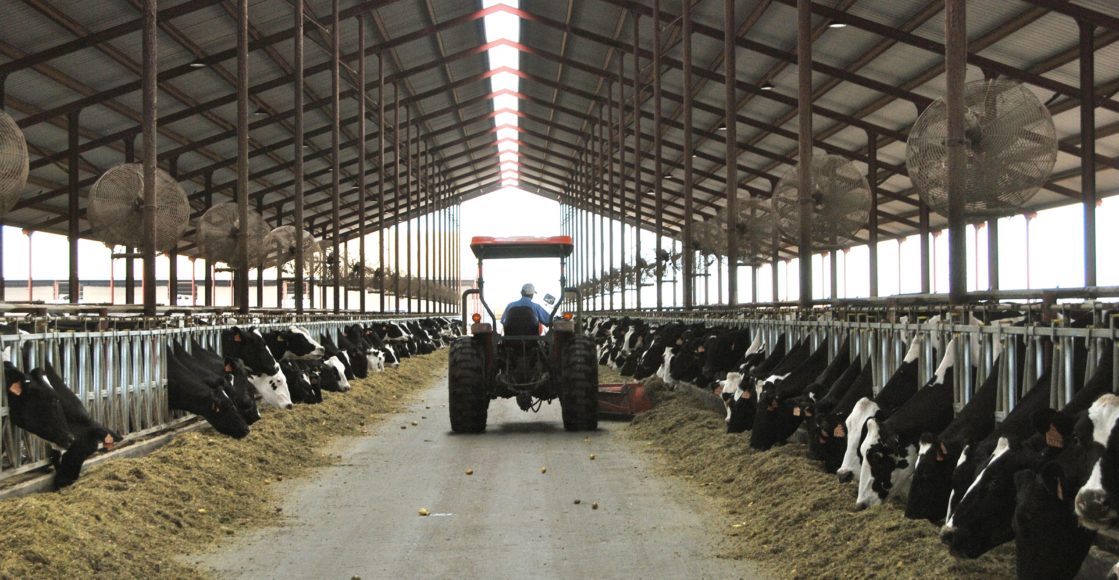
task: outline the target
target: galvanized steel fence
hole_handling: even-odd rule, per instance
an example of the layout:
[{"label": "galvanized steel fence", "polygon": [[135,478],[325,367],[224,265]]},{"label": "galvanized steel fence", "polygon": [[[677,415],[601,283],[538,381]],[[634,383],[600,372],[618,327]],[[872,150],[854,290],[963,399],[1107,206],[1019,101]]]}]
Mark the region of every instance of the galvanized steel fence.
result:
[{"label": "galvanized steel fence", "polygon": [[[1111,356],[1113,361],[1112,391],[1119,392],[1119,351],[1114,344],[1119,332],[1116,328],[1072,328],[1061,326],[1027,325],[1023,326],[962,324],[942,321],[903,323],[831,320],[796,320],[769,317],[741,318],[662,316],[636,312],[602,313],[595,316],[628,316],[652,322],[677,322],[750,329],[752,334],[760,332],[770,349],[783,337],[787,348],[808,337],[813,350],[829,337],[829,361],[833,358],[845,338],[850,338],[850,357],[869,358],[873,374],[873,389],[876,394],[900,365],[909,347],[909,342],[917,333],[922,335],[918,367],[920,384],[927,384],[952,338],[956,338],[953,376],[955,409],[959,411],[988,377],[997,361],[999,365],[996,419],[1000,421],[1012,410],[1023,394],[1038,382],[1050,360],[1050,405],[1059,410],[1072,397],[1077,387],[1074,383],[1076,341],[1080,341],[1087,350],[1087,363],[1084,374],[1085,380],[1093,374],[1102,356]],[[965,371],[975,365],[975,374]],[[1006,353],[1000,360],[998,352]]]},{"label": "galvanized steel fence", "polygon": [[[50,362],[95,420],[125,436],[138,436],[168,429],[190,418],[186,413],[169,411],[167,400],[167,355],[169,347],[178,342],[189,350],[193,339],[206,348],[220,353],[220,333],[236,325],[194,326],[148,330],[119,331],[63,332],[0,335],[0,348],[11,363],[25,370]],[[46,443],[14,425],[9,411],[7,387],[0,395],[0,481],[48,464]],[[418,319],[413,316],[322,320],[318,321],[299,320],[298,325],[315,335],[326,334],[336,343],[343,328],[353,324],[366,324],[392,320],[396,322]],[[289,326],[292,321],[276,319],[257,323],[253,325],[263,331]]]}]

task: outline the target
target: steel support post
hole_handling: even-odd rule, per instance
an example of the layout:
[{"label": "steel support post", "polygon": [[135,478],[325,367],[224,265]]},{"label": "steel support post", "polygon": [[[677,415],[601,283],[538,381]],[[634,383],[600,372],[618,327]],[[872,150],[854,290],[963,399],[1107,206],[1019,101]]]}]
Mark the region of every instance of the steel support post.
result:
[{"label": "steel support post", "polygon": [[617,145],[619,161],[617,177],[617,209],[616,213],[619,231],[619,274],[618,278],[620,287],[619,305],[622,310],[626,309],[627,302],[626,297],[627,277],[625,271],[627,261],[626,250],[626,210],[625,206],[626,190],[625,184],[626,166],[626,138],[624,130],[625,122],[625,53],[618,52],[618,94],[617,107],[618,119],[616,127],[617,135]]},{"label": "steel support post", "polygon": [[988,221],[986,225],[988,246],[987,250],[988,266],[988,290],[998,290],[1000,285],[999,278],[999,261],[998,254],[999,242],[998,238],[999,234],[998,223],[998,218],[993,218]]},{"label": "steel support post", "polygon": [[333,312],[338,313],[341,309],[341,265],[340,240],[340,174],[341,170],[340,149],[341,114],[340,105],[340,43],[339,0],[332,0],[331,53],[331,157],[332,161],[331,182],[331,231],[333,259],[331,266],[333,289]]},{"label": "steel support post", "polygon": [[684,100],[681,104],[683,129],[684,197],[683,222],[683,307],[689,310],[694,307],[695,260],[692,236],[692,223],[694,219],[693,194],[693,135],[692,126],[693,120],[691,99],[693,91],[692,54],[692,39],[691,0],[681,0],[681,32],[682,54],[683,84],[681,92]]},{"label": "steel support post", "polygon": [[738,235],[737,178],[737,159],[738,155],[736,138],[737,108],[735,84],[736,80],[736,33],[735,0],[723,0],[724,8],[724,56],[724,113],[726,170],[727,246],[728,280],[728,305],[735,306],[738,302],[738,264],[739,260],[737,239]]},{"label": "steel support post", "polygon": [[668,269],[667,259],[662,263],[663,248],[662,244],[663,232],[663,196],[662,183],[664,176],[662,161],[662,122],[661,71],[662,41],[661,37],[660,4],[661,0],[653,0],[653,64],[652,73],[654,120],[653,135],[654,177],[653,182],[655,202],[655,255],[658,265],[655,270],[656,278],[656,307],[658,312],[663,310],[663,281]]},{"label": "steel support post", "polygon": [[[169,263],[168,306],[177,306],[178,265],[177,241],[167,253]],[[177,157],[172,157],[168,162],[169,174],[173,179],[178,180],[178,176]]]},{"label": "steel support post", "polygon": [[[606,150],[608,165],[608,182],[606,190],[608,194],[608,202],[607,207],[609,232],[608,236],[609,258],[609,273],[612,277],[615,270],[615,223],[616,219],[615,204],[620,192],[616,191],[615,158],[615,150],[616,146],[614,113],[613,88],[611,83],[606,83],[607,97],[607,122],[606,129],[608,141]],[[608,304],[609,310],[614,310],[615,306],[614,295],[614,289],[610,287]]]},{"label": "steel support post", "polygon": [[296,313],[304,313],[304,288],[305,268],[303,248],[304,244],[304,145],[304,0],[294,0],[294,50],[293,57],[294,79],[294,110],[295,116],[293,121],[294,137],[293,151],[294,167],[294,185],[293,220],[295,231],[295,246],[300,250],[296,252],[293,278],[294,302]]},{"label": "steel support post", "polygon": [[[248,49],[249,37],[249,0],[238,0],[237,57],[237,156],[236,164],[238,217],[241,224],[248,224],[249,168],[249,130],[248,126],[249,110],[249,53]],[[237,254],[237,263],[236,304],[239,312],[246,315],[249,311],[248,274],[248,241],[249,231],[245,227],[238,233]]]},{"label": "steel support post", "polygon": [[1083,213],[1085,286],[1097,286],[1096,233],[1096,167],[1095,110],[1096,106],[1094,56],[1094,40],[1095,24],[1085,21],[1078,21],[1079,28],[1080,101],[1081,181]]},{"label": "steel support post", "polygon": [[401,169],[400,158],[401,150],[400,145],[400,83],[394,85],[393,141],[394,153],[393,170],[392,175],[395,206],[393,225],[393,239],[394,269],[393,284],[395,308],[394,312],[401,313],[400,290],[399,278],[401,274],[400,267],[399,244],[400,214],[400,191],[399,174]]},{"label": "steel support post", "polygon": [[798,167],[799,234],[798,239],[799,277],[799,296],[798,303],[801,308],[811,308],[813,286],[811,228],[811,204],[813,188],[812,177],[812,145],[813,141],[812,120],[812,78],[811,63],[812,55],[811,0],[797,0],[798,19],[797,24],[798,112]]},{"label": "steel support post", "polygon": [[868,132],[867,137],[868,179],[871,195],[871,209],[869,213],[868,238],[869,262],[868,266],[869,274],[869,293],[871,297],[878,297],[878,246],[880,233],[877,210],[879,189],[878,176],[878,137],[876,133]]},{"label": "steel support post", "polygon": [[634,267],[635,306],[639,311],[642,307],[642,271],[639,266],[642,259],[642,244],[641,240],[642,214],[642,153],[643,149],[641,125],[641,105],[642,93],[640,59],[640,16],[639,12],[633,12],[633,77],[634,85],[633,104],[634,126],[634,158],[635,228]]},{"label": "steel support post", "polygon": [[947,111],[948,139],[949,243],[949,299],[953,305],[965,303],[967,290],[965,213],[966,209],[965,189],[966,183],[966,151],[964,115],[965,111],[964,93],[966,78],[967,41],[966,22],[966,0],[947,0],[945,4],[945,52],[947,87],[946,107]]},{"label": "steel support post", "polygon": [[359,311],[364,314],[367,310],[366,263],[366,238],[367,234],[366,217],[366,209],[368,204],[366,174],[366,140],[367,134],[366,87],[366,43],[364,31],[364,20],[360,15],[357,19],[358,43],[358,86],[357,93],[358,115],[358,194],[359,204],[358,208],[359,262]]},{"label": "steel support post", "polygon": [[414,160],[411,116],[406,112],[408,122],[405,129],[405,157],[406,161],[405,172],[405,186],[404,190],[405,202],[403,217],[405,221],[405,270],[407,274],[405,281],[405,292],[407,311],[413,313],[415,304],[412,290],[413,266],[413,235],[410,215],[413,210],[412,200],[413,196],[413,160]]},{"label": "steel support post", "polygon": [[156,214],[157,126],[157,85],[158,57],[156,11],[156,0],[145,0],[143,10],[142,54],[143,68],[142,80],[143,118],[142,136],[143,152],[143,196],[144,200],[143,217],[143,311],[145,316],[155,316],[156,310],[155,276]]},{"label": "steel support post", "polygon": [[386,256],[385,216],[386,212],[385,195],[386,186],[385,169],[385,134],[387,126],[385,120],[386,110],[383,91],[385,78],[383,54],[378,52],[378,78],[377,93],[378,115],[378,140],[377,157],[378,179],[378,267],[379,311],[383,313],[386,307],[386,273],[387,269]]},{"label": "steel support post", "polygon": [[[256,308],[264,308],[264,280],[263,276],[265,257],[265,252],[261,252],[262,255],[258,256],[256,267],[257,267],[256,286]],[[256,210],[263,218],[264,198],[264,194],[258,194],[256,201]]]},{"label": "steel support post", "polygon": [[[207,259],[204,277],[205,290],[204,291],[204,305],[208,307],[214,306],[214,265],[212,260]],[[209,208],[213,206],[213,172],[207,172],[204,181],[204,192],[203,196],[205,207]],[[131,275],[128,280],[129,288],[132,287]],[[131,303],[131,296],[128,301]]]},{"label": "steel support post", "polygon": [[[930,223],[930,207],[922,201],[919,201],[919,230],[920,274],[921,292],[926,294],[931,292],[931,253],[930,238],[931,234]],[[901,289],[899,283],[899,293]]]},{"label": "steel support post", "polygon": [[80,130],[79,117],[80,111],[75,111],[67,114],[68,139],[69,151],[67,170],[68,182],[68,246],[69,250],[68,277],[69,288],[68,293],[70,304],[77,304],[79,296],[79,278],[78,274],[79,252],[78,244],[80,237],[79,219],[80,215],[79,210],[80,189],[79,184],[80,171],[78,150]]},{"label": "steel support post", "polygon": [[[277,262],[276,266],[276,277],[275,281],[276,285],[276,304],[278,309],[283,309],[284,287],[283,265]],[[276,218],[275,222],[277,226],[283,225],[283,215],[285,203],[281,201],[276,207]],[[193,275],[193,267],[192,272]]]},{"label": "steel support post", "polygon": [[[131,246],[125,246],[125,279],[126,283],[125,294],[125,303],[131,305],[135,303],[135,272],[134,267],[135,263],[134,259],[136,248]],[[135,135],[131,135],[124,140],[125,160],[126,163],[135,163]],[[207,191],[211,183],[210,176],[208,173],[205,187]]]}]

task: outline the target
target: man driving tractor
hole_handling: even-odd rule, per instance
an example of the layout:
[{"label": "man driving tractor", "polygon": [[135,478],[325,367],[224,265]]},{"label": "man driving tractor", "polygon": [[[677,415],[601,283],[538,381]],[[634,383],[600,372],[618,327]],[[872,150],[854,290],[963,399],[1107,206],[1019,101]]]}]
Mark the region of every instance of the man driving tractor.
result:
[{"label": "man driving tractor", "polygon": [[547,326],[551,326],[551,316],[543,307],[533,301],[532,299],[536,292],[533,284],[527,283],[521,287],[521,298],[510,303],[506,307],[502,315],[501,321],[502,327],[507,327],[509,320],[510,312],[517,308],[527,308],[535,315],[536,319],[535,323],[531,324],[531,327],[535,327],[537,323]]}]

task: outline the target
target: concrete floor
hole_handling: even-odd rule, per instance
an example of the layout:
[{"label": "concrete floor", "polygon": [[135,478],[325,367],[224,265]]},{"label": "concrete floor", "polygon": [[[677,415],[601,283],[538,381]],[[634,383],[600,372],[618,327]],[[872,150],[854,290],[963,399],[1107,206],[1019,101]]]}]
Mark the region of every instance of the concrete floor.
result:
[{"label": "concrete floor", "polygon": [[[726,578],[757,577],[758,571],[751,563],[715,559],[710,527],[700,519],[705,504],[686,490],[684,484],[654,476],[634,449],[617,435],[625,423],[606,423],[595,433],[567,433],[562,429],[558,401],[535,414],[522,413],[510,399],[492,402],[485,435],[457,435],[449,432],[445,380],[422,395],[424,401],[380,425],[370,436],[349,439],[331,449],[342,456],[341,462],[308,479],[288,484],[281,500],[289,525],[239,535],[219,552],[189,558],[218,577],[257,578]],[[421,507],[431,511],[427,518],[417,515]]]}]

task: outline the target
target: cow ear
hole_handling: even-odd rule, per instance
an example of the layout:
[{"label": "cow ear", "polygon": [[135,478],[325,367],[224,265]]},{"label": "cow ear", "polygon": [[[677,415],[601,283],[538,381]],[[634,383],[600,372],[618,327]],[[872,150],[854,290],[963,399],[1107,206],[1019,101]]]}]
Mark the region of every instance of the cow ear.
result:
[{"label": "cow ear", "polygon": [[233,373],[235,369],[234,365],[230,359],[226,359],[224,363],[223,368],[225,373]]},{"label": "cow ear", "polygon": [[242,336],[242,332],[238,327],[235,327],[231,330],[233,342],[241,342],[243,338]]},{"label": "cow ear", "polygon": [[1040,475],[1043,482],[1048,492],[1050,493],[1060,501],[1064,502],[1066,497],[1065,490],[1065,475],[1060,465],[1051,462],[1042,467]]},{"label": "cow ear", "polygon": [[8,389],[9,393],[15,396],[22,396],[22,381],[15,381],[9,384]]}]

